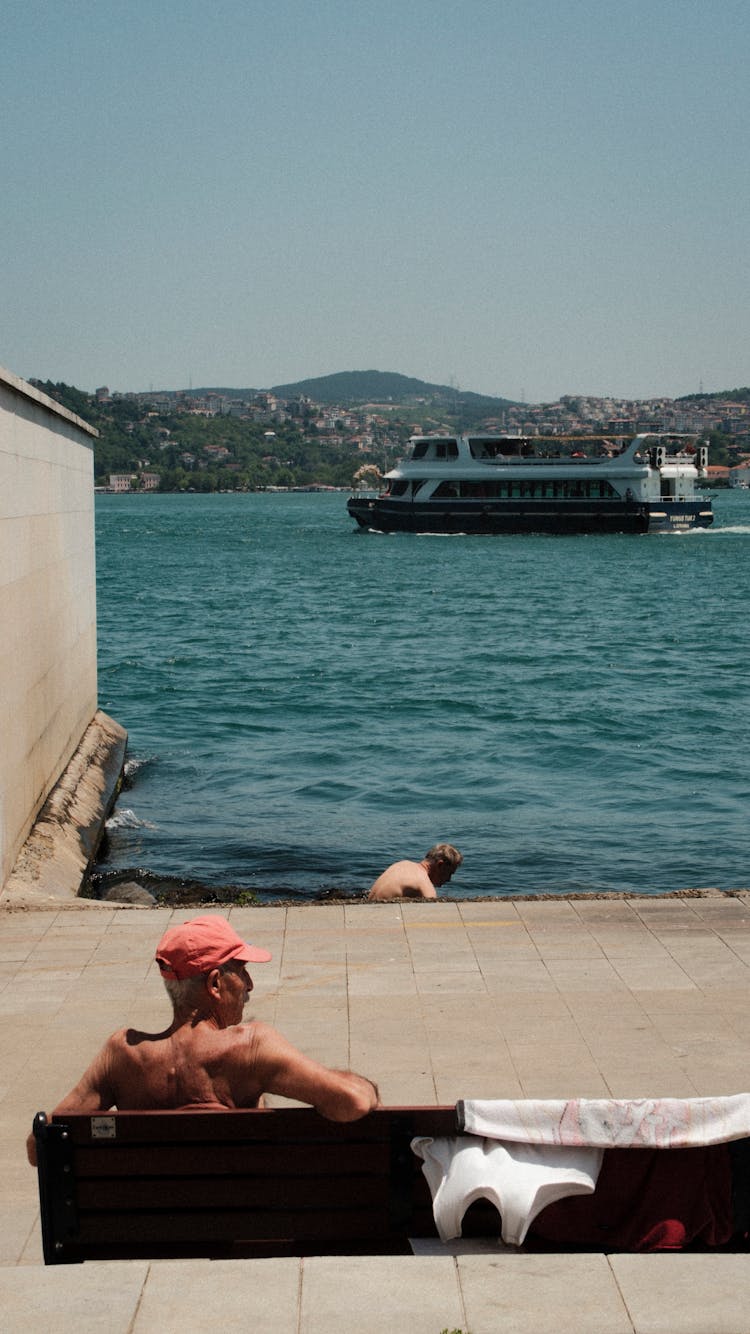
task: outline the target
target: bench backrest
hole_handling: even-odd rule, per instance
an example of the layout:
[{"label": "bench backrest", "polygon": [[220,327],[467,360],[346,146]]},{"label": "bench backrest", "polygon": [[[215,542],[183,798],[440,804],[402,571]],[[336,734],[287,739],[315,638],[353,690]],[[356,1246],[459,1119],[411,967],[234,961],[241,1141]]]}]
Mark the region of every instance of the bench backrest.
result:
[{"label": "bench backrest", "polygon": [[35,1120],[44,1257],[47,1264],[107,1258],[332,1254],[339,1253],[409,1253],[408,1236],[436,1236],[429,1190],[409,1143],[415,1135],[445,1136],[457,1133],[454,1107],[396,1107],[378,1109],[361,1120],[344,1124],[327,1121],[310,1108],[259,1109],[223,1112],[169,1111],[75,1114],[49,1120],[40,1113]]}]

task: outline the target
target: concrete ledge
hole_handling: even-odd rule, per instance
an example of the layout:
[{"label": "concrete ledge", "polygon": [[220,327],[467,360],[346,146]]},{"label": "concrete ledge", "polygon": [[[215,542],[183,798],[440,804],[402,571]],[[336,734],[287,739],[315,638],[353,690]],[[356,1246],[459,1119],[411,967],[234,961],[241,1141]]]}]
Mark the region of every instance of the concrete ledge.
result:
[{"label": "concrete ledge", "polygon": [[105,907],[98,902],[78,898],[83,881],[95,855],[105,822],[117,796],[124,763],[127,735],[126,730],[102,711],[97,711],[72,758],[41,810],[0,895],[0,904],[4,907],[30,908],[76,906]]},{"label": "concrete ledge", "polygon": [[[66,420],[91,437],[99,438],[99,431],[89,423],[25,380],[0,365],[0,384],[26,399],[40,406],[49,412]],[[88,447],[94,447],[92,442]]]}]

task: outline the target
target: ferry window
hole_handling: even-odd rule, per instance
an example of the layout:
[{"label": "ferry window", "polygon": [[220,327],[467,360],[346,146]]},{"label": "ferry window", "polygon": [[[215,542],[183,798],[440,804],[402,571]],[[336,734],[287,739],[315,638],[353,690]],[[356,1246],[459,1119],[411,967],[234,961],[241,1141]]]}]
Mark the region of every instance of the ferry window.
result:
[{"label": "ferry window", "polygon": [[393,496],[402,496],[408,491],[408,481],[404,480],[398,480],[393,482],[390,488],[389,494]]},{"label": "ferry window", "polygon": [[421,441],[414,445],[411,457],[414,460],[420,459],[425,457],[427,453],[427,442]]},{"label": "ferry window", "polygon": [[439,459],[454,458],[458,456],[458,449],[455,440],[445,439],[441,440],[433,441],[434,449],[432,457]]},{"label": "ferry window", "polygon": [[451,481],[442,481],[432,495],[436,498],[443,498],[448,497],[452,498],[457,496],[457,488],[455,483]]}]

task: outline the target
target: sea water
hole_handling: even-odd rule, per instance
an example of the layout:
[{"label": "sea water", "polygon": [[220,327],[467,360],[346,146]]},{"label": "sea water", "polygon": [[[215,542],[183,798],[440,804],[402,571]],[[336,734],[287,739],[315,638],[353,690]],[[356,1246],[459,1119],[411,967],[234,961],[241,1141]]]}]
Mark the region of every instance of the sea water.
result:
[{"label": "sea water", "polygon": [[263,900],[361,892],[393,858],[420,858],[436,840],[455,843],[466,859],[448,890],[452,896],[621,891],[657,893],[684,888],[749,886],[748,781],[750,622],[750,492],[714,492],[714,528],[673,535],[556,537],[379,535],[355,530],[343,494],[101,495],[96,500],[100,706],[129,731],[128,780],[110,821],[102,873],[251,891]]}]

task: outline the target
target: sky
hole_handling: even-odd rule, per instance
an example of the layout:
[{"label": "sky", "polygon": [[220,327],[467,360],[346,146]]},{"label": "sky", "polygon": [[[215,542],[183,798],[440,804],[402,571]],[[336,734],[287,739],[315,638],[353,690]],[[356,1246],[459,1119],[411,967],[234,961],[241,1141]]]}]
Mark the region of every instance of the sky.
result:
[{"label": "sky", "polygon": [[4,259],[0,300],[0,363],[17,375],[121,392],[205,386],[259,388],[342,371],[376,369],[528,402],[552,402],[565,393],[645,399],[750,386],[750,5],[738,0],[416,0],[118,0],[3,0],[3,63],[0,78],[0,235]]}]

